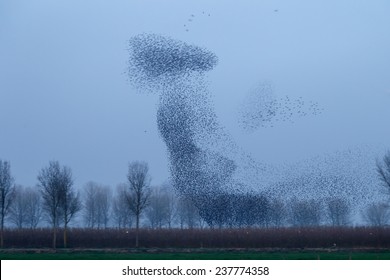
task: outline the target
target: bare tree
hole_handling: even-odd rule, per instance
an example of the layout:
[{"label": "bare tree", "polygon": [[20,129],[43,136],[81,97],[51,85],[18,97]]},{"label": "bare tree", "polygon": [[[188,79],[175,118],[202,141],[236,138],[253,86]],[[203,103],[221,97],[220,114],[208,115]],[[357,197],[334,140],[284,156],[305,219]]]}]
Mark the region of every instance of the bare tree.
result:
[{"label": "bare tree", "polygon": [[15,189],[13,202],[10,208],[9,218],[10,222],[16,226],[19,229],[24,228],[27,223],[27,206],[24,187],[20,185],[15,185]]},{"label": "bare tree", "polygon": [[291,200],[291,222],[293,226],[298,226],[302,227],[307,226],[316,226],[320,225],[321,219],[321,205],[320,201],[312,200]]},{"label": "bare tree", "polygon": [[166,217],[166,221],[169,229],[170,228],[171,228],[174,222],[175,218],[177,214],[177,197],[171,184],[167,183],[164,183],[162,187],[165,193],[166,197],[167,208]]},{"label": "bare tree", "polygon": [[82,206],[79,193],[74,190],[73,183],[72,174],[70,168],[63,166],[61,174],[61,201],[60,206],[62,213],[64,228],[63,237],[64,247],[67,248],[67,234],[68,226],[71,221],[76,214],[81,210]]},{"label": "bare tree", "polygon": [[98,221],[97,219],[98,224],[98,228],[102,227],[107,228],[109,223],[111,206],[112,200],[112,192],[109,186],[101,186],[99,189],[97,197],[98,213]]},{"label": "bare tree", "polygon": [[99,229],[102,227],[107,228],[109,220],[112,196],[111,189],[107,186],[100,185],[94,182],[88,182],[84,190],[84,219],[87,226],[92,228],[96,227]]},{"label": "bare tree", "polygon": [[31,229],[36,228],[40,221],[42,216],[42,201],[40,193],[36,190],[29,187],[24,189],[24,193],[26,208],[26,223]]},{"label": "bare tree", "polygon": [[13,202],[10,208],[9,220],[13,224],[18,228],[22,228],[27,227],[32,228],[36,228],[41,218],[42,213],[41,198],[40,194],[35,190],[31,188],[26,188],[20,185],[15,185],[15,194]]},{"label": "bare tree", "polygon": [[48,167],[42,169],[38,176],[38,187],[40,188],[43,200],[43,209],[46,213],[49,222],[52,226],[53,234],[53,248],[56,248],[56,233],[59,226],[60,222],[64,222],[64,247],[67,247],[67,227],[69,223],[74,216],[81,208],[79,196],[73,189],[73,182],[71,170],[67,167],[61,167],[58,161],[51,161]]},{"label": "bare tree", "polygon": [[61,213],[60,209],[61,199],[62,194],[61,191],[61,169],[59,163],[56,161],[51,161],[48,167],[41,169],[41,170],[38,176],[38,185],[40,189],[42,195],[43,203],[43,209],[49,222],[52,226],[53,236],[52,244],[53,248],[56,248],[56,235],[59,224]]},{"label": "bare tree", "polygon": [[341,198],[330,198],[326,200],[326,210],[327,217],[330,221],[333,227],[334,226],[345,226],[349,224],[350,212],[350,208],[348,203],[345,199]]},{"label": "bare tree", "polygon": [[192,229],[193,228],[200,225],[201,219],[198,208],[196,207],[192,201],[188,198],[183,196],[179,198],[177,205],[177,219],[181,229],[185,227]]},{"label": "bare tree", "polygon": [[10,168],[10,164],[8,161],[4,161],[0,160],[0,216],[1,222],[0,243],[0,247],[3,248],[4,242],[4,224],[6,216],[7,216],[14,197],[14,180],[11,174]]},{"label": "bare tree", "polygon": [[144,162],[140,162],[136,161],[129,164],[127,177],[129,184],[129,191],[127,194],[127,199],[131,210],[134,214],[136,219],[136,239],[135,246],[138,247],[139,245],[139,233],[140,217],[143,212],[147,206],[149,201],[150,193],[150,185],[151,177],[150,179],[148,164]]},{"label": "bare tree", "polygon": [[83,191],[84,191],[83,195],[84,195],[83,216],[85,224],[87,227],[94,228],[96,223],[97,209],[96,202],[97,184],[93,182],[88,182],[85,186]]},{"label": "bare tree", "polygon": [[267,214],[267,222],[268,220],[270,226],[277,227],[281,227],[284,223],[286,220],[287,211],[285,203],[283,201],[276,199],[274,199],[269,202]]},{"label": "bare tree", "polygon": [[117,226],[119,228],[129,228],[132,226],[133,218],[133,214],[131,210],[130,209],[127,199],[127,191],[128,185],[126,184],[119,184],[117,187],[116,194],[114,198],[113,197],[112,209],[112,213],[114,222]]},{"label": "bare tree", "polygon": [[382,182],[384,186],[388,189],[389,195],[390,193],[390,151],[388,151],[383,158],[383,162],[377,161],[377,172],[379,176],[379,178]]},{"label": "bare tree", "polygon": [[152,190],[148,206],[145,211],[146,218],[148,219],[152,228],[161,228],[166,225],[167,225],[169,220],[171,220],[172,211],[173,211],[171,203],[171,199],[170,195],[167,190],[160,187],[154,187]]},{"label": "bare tree", "polygon": [[384,203],[373,203],[369,205],[368,205],[364,212],[363,213],[362,212],[363,218],[369,225],[374,226],[382,226],[387,225],[390,219],[390,209],[388,204]]}]

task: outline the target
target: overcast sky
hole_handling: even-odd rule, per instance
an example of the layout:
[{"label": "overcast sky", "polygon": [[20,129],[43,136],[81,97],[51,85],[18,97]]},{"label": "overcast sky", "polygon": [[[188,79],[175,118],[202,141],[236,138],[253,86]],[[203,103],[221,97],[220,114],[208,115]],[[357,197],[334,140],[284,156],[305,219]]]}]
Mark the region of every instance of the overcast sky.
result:
[{"label": "overcast sky", "polygon": [[[139,94],[127,80],[128,41],[132,36],[142,33],[156,33],[203,47],[215,53],[219,59],[219,65],[207,75],[219,121],[241,147],[260,161],[276,164],[286,161],[291,162],[339,150],[352,149],[365,145],[390,147],[390,131],[388,123],[390,119],[390,0],[360,1],[355,0],[335,1],[199,1],[65,0],[0,0],[0,159],[10,161],[13,175],[17,183],[29,186],[35,185],[38,172],[53,159],[72,168],[76,185],[81,186],[90,180],[113,186],[126,180],[127,164],[134,160],[143,160],[149,163],[153,184],[160,184],[169,178],[165,146],[157,131],[156,118],[157,96]],[[279,123],[248,133],[240,129],[237,120],[239,105],[253,86],[265,82],[272,85],[276,95],[316,102],[324,109],[322,114]]]}]

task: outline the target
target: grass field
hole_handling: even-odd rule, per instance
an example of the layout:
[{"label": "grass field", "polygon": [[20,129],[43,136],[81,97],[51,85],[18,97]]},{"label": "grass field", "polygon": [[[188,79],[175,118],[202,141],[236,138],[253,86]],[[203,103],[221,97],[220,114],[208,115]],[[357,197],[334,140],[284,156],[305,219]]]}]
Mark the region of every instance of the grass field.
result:
[{"label": "grass field", "polygon": [[220,250],[216,251],[210,250],[205,251],[197,250],[165,251],[141,250],[137,251],[127,252],[126,251],[110,250],[103,251],[99,250],[41,250],[0,250],[0,260],[390,260],[390,250],[375,250],[371,249],[357,250],[336,250],[332,251],[326,250],[292,250],[288,251],[284,250],[255,251],[245,250]]}]

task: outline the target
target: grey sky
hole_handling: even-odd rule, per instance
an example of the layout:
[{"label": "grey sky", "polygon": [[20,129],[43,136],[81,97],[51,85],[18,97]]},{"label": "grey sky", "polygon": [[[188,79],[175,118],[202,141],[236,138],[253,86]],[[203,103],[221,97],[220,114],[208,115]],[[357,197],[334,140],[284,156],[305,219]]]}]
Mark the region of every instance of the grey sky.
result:
[{"label": "grey sky", "polygon": [[[160,184],[168,178],[166,150],[156,128],[156,96],[138,94],[128,82],[125,73],[128,59],[127,46],[129,38],[140,33],[157,33],[207,48],[219,57],[219,64],[208,76],[218,118],[241,147],[260,161],[275,163],[299,160],[319,154],[367,145],[390,147],[390,131],[386,125],[390,117],[390,16],[390,1],[231,1],[136,1],[124,0],[106,1],[86,0],[48,1],[40,0],[0,1],[0,159],[11,161],[11,167],[17,183],[34,186],[38,171],[54,159],[72,168],[78,186],[90,180],[112,185],[125,181],[127,163],[133,160],[146,160],[149,164],[154,184]],[[237,123],[237,110],[245,95],[254,85],[265,81],[271,83],[277,96],[302,97],[319,103],[325,109],[321,115],[298,119],[293,123],[276,123],[274,127],[262,128],[250,134],[241,130]]]}]

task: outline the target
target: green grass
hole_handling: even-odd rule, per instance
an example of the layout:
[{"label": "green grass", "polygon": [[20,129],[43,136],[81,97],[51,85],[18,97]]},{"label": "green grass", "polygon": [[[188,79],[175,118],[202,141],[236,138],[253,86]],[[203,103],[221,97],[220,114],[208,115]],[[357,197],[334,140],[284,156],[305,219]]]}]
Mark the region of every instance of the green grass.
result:
[{"label": "green grass", "polygon": [[2,251],[0,254],[0,260],[319,260],[383,260],[390,260],[390,251],[362,252],[334,251],[335,252],[312,251],[268,252],[228,252],[224,251],[212,252],[167,252],[149,253],[141,252],[129,253],[107,252],[98,251],[94,252],[60,252],[62,251],[37,253],[32,251],[26,252],[10,252]]}]

